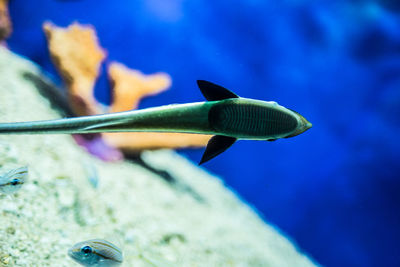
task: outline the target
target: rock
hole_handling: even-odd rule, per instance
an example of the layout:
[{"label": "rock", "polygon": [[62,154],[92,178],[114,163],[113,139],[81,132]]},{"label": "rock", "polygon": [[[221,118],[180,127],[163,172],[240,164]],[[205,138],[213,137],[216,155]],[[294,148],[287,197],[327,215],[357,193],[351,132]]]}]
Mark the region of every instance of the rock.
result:
[{"label": "rock", "polygon": [[[153,173],[137,165],[125,161],[109,163],[101,161],[89,155],[68,135],[0,135],[0,144],[6,144],[9,148],[1,149],[0,166],[7,167],[13,157],[12,164],[29,166],[31,188],[22,187],[13,197],[0,197],[0,263],[15,266],[77,266],[67,255],[68,248],[77,242],[93,238],[121,240],[119,246],[123,249],[125,266],[148,266],[149,262],[161,263],[166,266],[315,266],[314,262],[302,253],[274,227],[263,222],[253,209],[244,203],[217,178],[209,174],[175,152],[167,150],[146,152],[145,159],[173,175],[177,181],[187,184],[205,200],[197,201],[192,195],[180,192]],[[24,78],[29,73],[40,78],[40,68],[0,47],[0,122],[25,121],[60,118],[59,113],[51,108],[49,101],[40,95],[34,83]],[[88,162],[96,168],[99,181],[97,188],[93,187],[83,164]]]}]

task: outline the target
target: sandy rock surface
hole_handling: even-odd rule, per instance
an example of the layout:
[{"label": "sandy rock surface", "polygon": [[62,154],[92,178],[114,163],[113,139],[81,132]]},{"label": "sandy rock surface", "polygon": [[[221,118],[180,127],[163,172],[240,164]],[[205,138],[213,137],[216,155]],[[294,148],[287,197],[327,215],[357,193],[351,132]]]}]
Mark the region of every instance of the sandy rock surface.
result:
[{"label": "sandy rock surface", "polygon": [[[67,256],[67,249],[77,242],[93,238],[104,238],[120,246],[124,253],[124,266],[316,266],[309,258],[299,252],[291,242],[273,227],[264,223],[254,211],[245,204],[218,179],[174,152],[166,150],[144,153],[143,158],[148,164],[165,171],[178,181],[172,185],[158,175],[136,164],[128,162],[106,163],[91,156],[82,148],[76,145],[72,137],[68,135],[0,135],[0,175],[13,168],[24,166],[29,167],[29,180],[14,196],[0,195],[0,266],[79,266]],[[59,113],[51,108],[50,102],[39,93],[35,79],[41,80],[40,70],[30,62],[0,48],[0,122],[25,121],[60,118]]]}]

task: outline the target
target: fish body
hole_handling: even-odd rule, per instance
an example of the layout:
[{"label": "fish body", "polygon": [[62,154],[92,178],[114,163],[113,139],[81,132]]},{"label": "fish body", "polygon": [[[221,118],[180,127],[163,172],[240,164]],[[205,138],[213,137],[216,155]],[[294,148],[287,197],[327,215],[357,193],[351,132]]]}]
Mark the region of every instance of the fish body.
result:
[{"label": "fish body", "polygon": [[98,172],[96,166],[92,163],[88,162],[84,164],[84,167],[86,171],[87,177],[88,175],[88,180],[93,187],[96,188],[98,187],[99,181],[99,177]]},{"label": "fish body", "polygon": [[14,169],[8,172],[2,176],[0,176],[0,191],[4,194],[12,194],[18,191],[26,181],[27,179],[28,172],[28,168],[26,167],[22,167],[20,168]]},{"label": "fish body", "polygon": [[74,260],[80,264],[84,266],[93,267],[102,267],[117,266],[121,265],[123,260],[123,256],[122,252],[118,247],[111,243],[105,240],[99,239],[92,239],[86,241],[80,242],[76,244],[68,250],[68,255]]},{"label": "fish body", "polygon": [[313,126],[303,116],[296,112],[279,105],[275,102],[271,102],[242,98],[222,87],[206,81],[198,81],[199,88],[208,101],[184,104],[176,104],[139,110],[100,115],[44,121],[11,123],[0,123],[0,134],[51,134],[55,133],[78,134],[106,132],[175,132],[214,135],[210,140],[200,164],[223,152],[238,139],[255,140],[264,140],[273,141],[280,138],[286,138],[295,136],[307,130]]}]

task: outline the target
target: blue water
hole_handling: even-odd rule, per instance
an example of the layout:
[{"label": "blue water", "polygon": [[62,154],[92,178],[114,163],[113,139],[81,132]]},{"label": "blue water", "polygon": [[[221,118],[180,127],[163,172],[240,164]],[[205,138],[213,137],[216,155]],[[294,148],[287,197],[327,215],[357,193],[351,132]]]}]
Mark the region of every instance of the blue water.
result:
[{"label": "blue water", "polygon": [[[302,114],[314,124],[312,129],[297,137],[273,142],[240,141],[225,153],[203,166],[219,175],[245,199],[257,208],[267,221],[276,225],[298,244],[301,250],[325,266],[400,266],[399,246],[400,234],[400,119],[400,2],[387,0],[317,1],[216,0],[212,1],[178,0],[117,1],[95,0],[68,1],[44,0],[29,1],[15,0],[10,3],[15,32],[8,43],[11,49],[32,59],[53,75],[55,80],[59,79],[50,61],[41,25],[44,20],[50,20],[58,25],[65,26],[76,20],[96,26],[102,47],[108,50],[108,61],[116,60],[147,73],[162,71],[169,73],[173,79],[172,89],[160,95],[143,101],[141,107],[198,101],[204,100],[195,84],[195,79],[205,79],[220,84],[245,97],[275,101]],[[103,102],[108,102],[108,85],[104,70],[95,92]],[[182,151],[195,161],[200,161],[202,150]]]}]

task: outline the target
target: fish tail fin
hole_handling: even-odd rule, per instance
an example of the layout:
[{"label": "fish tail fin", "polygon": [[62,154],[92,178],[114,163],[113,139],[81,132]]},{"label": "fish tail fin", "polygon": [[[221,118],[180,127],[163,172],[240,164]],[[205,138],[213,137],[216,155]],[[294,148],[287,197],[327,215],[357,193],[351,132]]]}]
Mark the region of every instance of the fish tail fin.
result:
[{"label": "fish tail fin", "polygon": [[36,134],[55,131],[55,129],[50,127],[51,126],[42,123],[36,122],[18,122],[14,123],[0,123],[0,134]]}]

